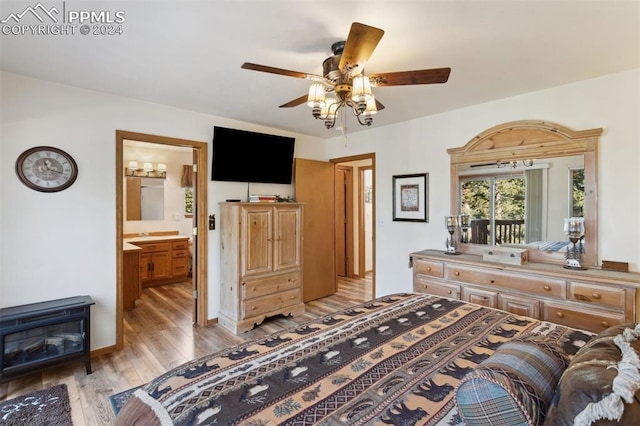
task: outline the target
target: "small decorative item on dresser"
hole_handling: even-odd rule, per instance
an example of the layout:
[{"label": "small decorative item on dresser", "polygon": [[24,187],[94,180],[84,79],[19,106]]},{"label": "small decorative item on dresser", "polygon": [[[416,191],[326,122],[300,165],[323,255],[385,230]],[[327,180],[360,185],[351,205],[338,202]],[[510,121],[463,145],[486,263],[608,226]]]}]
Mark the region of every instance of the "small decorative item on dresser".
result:
[{"label": "small decorative item on dresser", "polygon": [[457,250],[457,246],[453,236],[458,225],[458,216],[445,216],[445,224],[450,236],[446,241],[446,250],[445,254],[452,255],[456,255],[461,254]]},{"label": "small decorative item on dresser", "polygon": [[460,227],[462,232],[461,231],[460,242],[463,243],[468,243],[468,236],[467,234],[470,227],[470,216],[466,214],[460,214],[458,217]]},{"label": "small decorative item on dresser", "polygon": [[564,232],[572,243],[571,247],[568,247],[565,255],[566,261],[565,268],[570,269],[585,270],[588,268],[582,267],[584,250],[582,241],[585,233],[584,222],[584,218],[580,217],[572,217],[564,219]]}]

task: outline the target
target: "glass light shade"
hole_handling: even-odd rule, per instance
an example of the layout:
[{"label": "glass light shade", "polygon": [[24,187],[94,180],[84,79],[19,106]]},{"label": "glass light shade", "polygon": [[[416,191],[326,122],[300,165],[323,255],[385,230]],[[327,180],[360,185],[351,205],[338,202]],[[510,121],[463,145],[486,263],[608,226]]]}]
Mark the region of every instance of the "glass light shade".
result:
[{"label": "glass light shade", "polygon": [[583,236],[585,232],[584,223],[584,218],[580,217],[573,217],[569,218],[564,218],[564,234],[571,236]]},{"label": "glass light shade", "polygon": [[374,115],[378,112],[375,98],[372,94],[371,96],[366,102],[366,108],[364,112],[363,113],[364,116],[370,116]]},{"label": "glass light shade", "polygon": [[470,216],[465,214],[460,214],[458,217],[459,223],[461,228],[466,228],[470,227]]},{"label": "glass light shade", "polygon": [[130,169],[137,170],[139,167],[138,162],[134,160],[128,162],[128,168]]},{"label": "glass light shade", "polygon": [[157,170],[161,172],[165,172],[167,171],[167,167],[165,163],[158,163]]},{"label": "glass light shade", "polygon": [[372,96],[369,77],[362,75],[358,75],[353,78],[352,83],[352,95],[351,97],[354,102],[365,102],[369,100]]},{"label": "glass light shade", "polygon": [[324,86],[319,83],[312,83],[309,89],[307,105],[312,108],[322,108],[325,103],[325,93]]},{"label": "glass light shade", "polygon": [[143,165],[143,170],[148,172],[153,171],[153,164],[150,162],[145,162]]}]

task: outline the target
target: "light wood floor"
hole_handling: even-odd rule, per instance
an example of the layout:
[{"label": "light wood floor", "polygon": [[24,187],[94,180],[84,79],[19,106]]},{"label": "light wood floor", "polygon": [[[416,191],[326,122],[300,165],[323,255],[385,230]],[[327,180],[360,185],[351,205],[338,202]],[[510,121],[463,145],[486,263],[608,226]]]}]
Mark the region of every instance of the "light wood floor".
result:
[{"label": "light wood floor", "polygon": [[257,328],[239,336],[234,335],[219,325],[207,327],[194,327],[191,323],[190,283],[177,284],[145,289],[134,310],[125,313],[124,330],[125,347],[120,351],[92,358],[92,375],[86,375],[83,363],[79,362],[8,382],[0,385],[0,400],[10,399],[26,393],[50,387],[56,384],[65,383],[69,391],[74,425],[113,425],[114,417],[109,400],[110,395],[141,385],[172,368],[197,357],[249,340],[255,339],[305,321],[314,319],[346,307],[372,299],[371,278],[357,279],[338,278],[338,293],[331,296],[307,303],[305,315],[294,318],[278,316],[267,320]]}]

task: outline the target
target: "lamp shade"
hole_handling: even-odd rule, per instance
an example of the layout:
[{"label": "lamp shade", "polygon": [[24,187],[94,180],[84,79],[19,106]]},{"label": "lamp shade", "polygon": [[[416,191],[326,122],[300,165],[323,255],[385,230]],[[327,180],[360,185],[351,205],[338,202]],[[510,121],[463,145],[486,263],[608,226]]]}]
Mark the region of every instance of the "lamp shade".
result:
[{"label": "lamp shade", "polygon": [[375,98],[372,94],[369,99],[366,102],[366,108],[364,112],[363,113],[364,116],[370,116],[374,115],[378,112]]},{"label": "lamp shade", "polygon": [[157,168],[157,170],[161,172],[165,172],[167,171],[167,167],[165,163],[158,163]]},{"label": "lamp shade", "polygon": [[312,83],[309,89],[307,106],[314,108],[322,108],[325,103],[325,93],[324,86],[319,83]]},{"label": "lamp shade", "polygon": [[128,162],[128,168],[133,170],[137,170],[139,167],[138,162],[134,160],[132,160]]},{"label": "lamp shade", "polygon": [[358,75],[353,78],[352,83],[352,100],[355,102],[367,102],[372,96],[370,81],[369,77],[362,75]]},{"label": "lamp shade", "polygon": [[144,162],[143,166],[143,170],[148,172],[153,171],[153,164],[150,162]]}]

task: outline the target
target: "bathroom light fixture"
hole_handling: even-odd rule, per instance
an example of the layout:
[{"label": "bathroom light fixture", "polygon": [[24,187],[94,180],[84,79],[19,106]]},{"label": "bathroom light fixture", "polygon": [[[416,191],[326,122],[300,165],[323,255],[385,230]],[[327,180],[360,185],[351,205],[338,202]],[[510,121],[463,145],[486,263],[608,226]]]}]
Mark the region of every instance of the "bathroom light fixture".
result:
[{"label": "bathroom light fixture", "polygon": [[139,162],[135,160],[130,160],[125,170],[125,176],[134,177],[166,178],[167,167],[165,163],[158,163],[155,169],[152,162],[143,162],[143,166],[141,169],[139,166]]}]

